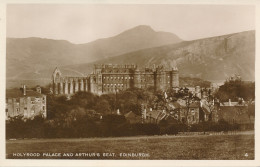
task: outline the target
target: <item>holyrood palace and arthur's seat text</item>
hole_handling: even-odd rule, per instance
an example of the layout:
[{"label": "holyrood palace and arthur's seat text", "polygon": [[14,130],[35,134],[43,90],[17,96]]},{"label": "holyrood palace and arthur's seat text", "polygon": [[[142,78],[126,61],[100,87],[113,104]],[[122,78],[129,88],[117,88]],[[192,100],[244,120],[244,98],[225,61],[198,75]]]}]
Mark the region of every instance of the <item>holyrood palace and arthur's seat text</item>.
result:
[{"label": "holyrood palace and arthur's seat text", "polygon": [[66,74],[62,69],[56,68],[52,76],[52,85],[53,93],[56,95],[62,94],[66,95],[70,95],[80,91],[90,92],[95,94],[114,93],[120,90],[124,90],[135,87],[144,89],[146,88],[153,87],[157,90],[165,90],[171,88],[175,88],[179,87],[179,73],[177,67],[170,68],[166,68],[163,66],[155,66],[155,65],[151,68],[146,68],[142,70],[138,69],[136,65],[115,65],[109,64],[107,65],[103,64],[94,65],[93,73],[88,75],[78,74],[74,75]]}]

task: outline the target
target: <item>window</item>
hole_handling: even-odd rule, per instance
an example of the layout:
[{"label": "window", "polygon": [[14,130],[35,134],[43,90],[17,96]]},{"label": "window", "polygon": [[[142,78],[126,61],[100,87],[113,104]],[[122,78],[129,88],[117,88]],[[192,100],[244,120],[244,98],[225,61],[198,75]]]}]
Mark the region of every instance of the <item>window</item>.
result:
[{"label": "window", "polygon": [[45,110],[45,106],[43,106],[42,109]]}]

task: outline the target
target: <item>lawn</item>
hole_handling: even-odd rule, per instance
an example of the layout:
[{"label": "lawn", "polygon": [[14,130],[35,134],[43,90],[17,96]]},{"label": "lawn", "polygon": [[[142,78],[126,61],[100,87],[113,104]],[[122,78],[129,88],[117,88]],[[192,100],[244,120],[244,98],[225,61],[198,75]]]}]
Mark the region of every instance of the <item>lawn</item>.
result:
[{"label": "lawn", "polygon": [[106,138],[95,138],[73,139],[34,139],[6,141],[6,155],[8,159],[151,159],[157,160],[161,159],[176,160],[187,160],[191,159],[196,160],[227,160],[225,159],[234,160],[246,159],[253,160],[254,158],[254,135],[250,134],[238,134],[236,135],[209,135],[187,136],[156,136],[128,137]]}]

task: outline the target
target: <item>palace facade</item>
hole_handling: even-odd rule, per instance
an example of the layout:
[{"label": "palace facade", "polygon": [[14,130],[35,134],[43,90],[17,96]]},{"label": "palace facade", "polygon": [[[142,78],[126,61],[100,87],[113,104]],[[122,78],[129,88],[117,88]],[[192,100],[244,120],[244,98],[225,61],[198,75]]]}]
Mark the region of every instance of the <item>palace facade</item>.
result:
[{"label": "palace facade", "polygon": [[179,73],[176,67],[170,69],[163,66],[155,66],[151,68],[146,68],[142,70],[139,70],[136,65],[116,65],[108,64],[110,65],[101,64],[99,65],[94,65],[93,73],[88,75],[78,74],[78,76],[73,75],[68,75],[64,73],[58,68],[55,69],[52,76],[52,85],[53,93],[56,95],[62,94],[67,95],[71,95],[79,91],[91,92],[92,93],[97,94],[114,93],[121,90],[125,90],[134,87],[146,89],[147,88],[152,87],[156,90],[164,90],[172,88],[179,88]]}]

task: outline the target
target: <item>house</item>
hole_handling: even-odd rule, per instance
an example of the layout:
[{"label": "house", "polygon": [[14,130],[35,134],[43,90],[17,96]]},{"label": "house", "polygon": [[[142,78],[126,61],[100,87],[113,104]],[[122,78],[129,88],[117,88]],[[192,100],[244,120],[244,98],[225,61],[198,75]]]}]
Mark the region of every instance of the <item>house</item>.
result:
[{"label": "house", "polygon": [[127,121],[132,124],[135,123],[141,123],[142,121],[142,117],[138,115],[131,111],[129,112],[124,115]]},{"label": "house", "polygon": [[145,122],[148,123],[157,123],[157,124],[162,120],[168,115],[165,110],[151,110],[147,112],[146,115]]},{"label": "house", "polygon": [[17,89],[7,90],[6,93],[6,119],[17,116],[21,116],[24,118],[32,118],[37,115],[40,115],[45,118],[47,117],[46,100],[46,95],[42,94],[41,95],[41,90],[38,86],[35,90],[27,90],[25,85],[23,85],[21,89]]},{"label": "house", "polygon": [[[196,124],[200,122],[206,121],[210,121],[214,120],[216,122],[218,119],[216,110],[214,104],[211,104],[204,99],[202,99],[199,101],[191,101],[189,105],[186,100],[180,99],[178,99],[177,102],[179,105],[179,107],[178,109],[173,110],[179,112],[178,116],[180,122],[186,123],[189,125]],[[174,114],[177,115],[175,111]],[[174,105],[177,107],[178,105]]]},{"label": "house", "polygon": [[[187,123],[189,125],[199,123],[200,119],[200,103],[198,102],[192,102],[188,105],[186,100],[180,99],[178,99],[177,102],[179,105],[179,111],[177,110],[179,113],[179,121],[183,123]],[[177,106],[176,104],[175,106]]]},{"label": "house", "polygon": [[224,120],[231,124],[235,124],[235,123],[240,125],[241,129],[253,128],[254,126],[254,116],[252,117],[249,112],[249,108],[248,104],[244,101],[243,100],[236,102],[232,102],[230,99],[228,102],[224,102],[220,103],[218,114],[219,118],[220,119]]}]

